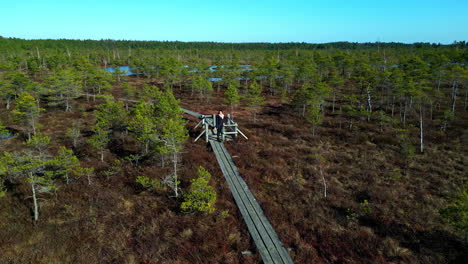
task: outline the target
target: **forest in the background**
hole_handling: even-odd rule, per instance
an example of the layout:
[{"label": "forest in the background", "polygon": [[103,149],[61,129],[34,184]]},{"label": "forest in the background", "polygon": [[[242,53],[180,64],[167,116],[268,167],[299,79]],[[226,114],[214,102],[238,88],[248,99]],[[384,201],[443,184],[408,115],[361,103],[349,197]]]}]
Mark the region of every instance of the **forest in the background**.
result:
[{"label": "forest in the background", "polygon": [[447,48],[466,48],[467,44],[466,41],[455,41],[451,44],[429,43],[420,42],[411,44],[395,42],[381,42],[369,43],[348,42],[344,41],[340,42],[322,43],[319,44],[299,42],[279,43],[235,43],[213,42],[193,42],[171,41],[143,41],[121,40],[112,40],[108,39],[98,40],[78,40],[62,39],[58,40],[50,39],[27,40],[16,38],[5,38],[0,36],[0,45],[3,49],[15,51],[37,47],[51,49],[64,48],[91,49],[128,48],[159,49],[199,49],[242,50],[283,50],[300,49],[304,50],[327,49],[364,49],[387,48],[436,48],[440,49]]},{"label": "forest in the background", "polygon": [[[240,171],[295,263],[463,263],[467,259],[468,208],[467,161],[468,127],[468,49],[465,40],[446,45],[426,43],[246,43],[88,40],[28,40],[0,37],[0,242],[0,263],[257,263],[261,261],[213,155],[202,141],[194,142],[196,120],[182,114],[181,107],[205,114],[214,114],[219,108],[232,115],[249,140],[238,139],[225,143]],[[134,74],[129,76],[120,66],[128,66]]]}]

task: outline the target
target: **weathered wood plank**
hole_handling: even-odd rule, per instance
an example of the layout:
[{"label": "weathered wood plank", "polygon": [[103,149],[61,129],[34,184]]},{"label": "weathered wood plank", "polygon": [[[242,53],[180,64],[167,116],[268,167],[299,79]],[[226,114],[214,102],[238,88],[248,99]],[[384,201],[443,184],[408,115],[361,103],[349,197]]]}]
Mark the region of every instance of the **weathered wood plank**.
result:
[{"label": "weathered wood plank", "polygon": [[232,159],[224,145],[225,144],[220,144],[221,149],[222,148],[223,152],[226,156],[226,158],[229,162],[229,164],[232,168],[235,174],[235,178],[239,181],[240,185],[244,187],[244,190],[251,200],[257,212],[264,221],[265,225],[268,225],[268,229],[269,229],[274,232],[272,233],[274,234],[276,239],[280,242],[280,241],[275,232],[257,201],[253,194],[248,187],[247,183],[244,180],[240,175],[240,174]]},{"label": "weathered wood plank", "polygon": [[[254,226],[248,226],[249,230],[253,229],[257,232],[259,232],[261,241],[256,241],[254,238],[254,242],[267,247],[268,251],[268,255],[265,255],[260,252],[265,263],[269,263],[266,259],[274,261],[270,263],[293,263],[291,258],[282,244],[273,228],[264,214],[256,200],[243,179],[241,178],[237,168],[233,162],[231,157],[222,143],[210,141],[218,161],[225,177],[230,187],[237,204],[247,208],[240,212],[245,219],[253,220]],[[217,156],[221,154],[221,158]],[[233,194],[237,192],[237,196]],[[245,212],[249,215],[244,215]]]},{"label": "weathered wood plank", "polygon": [[232,172],[236,175],[233,176],[234,181],[237,181],[242,190],[248,198],[247,198],[254,210],[260,220],[259,221],[268,232],[270,238],[274,244],[275,248],[280,256],[284,263],[292,263],[292,260],[290,256],[279,239],[277,235],[264,213],[260,206],[245,182],[240,175],[238,170],[223,143],[218,145],[222,149],[221,153],[226,156],[225,157],[228,162],[227,164],[231,167]]},{"label": "weathered wood plank", "polygon": [[255,228],[259,231],[263,244],[265,244],[268,250],[269,254],[275,263],[280,263],[279,260],[281,259],[280,255],[277,250],[274,242],[269,234],[269,233],[273,231],[266,228],[252,204],[257,202],[250,200],[245,191],[246,186],[239,185],[239,182],[234,179],[235,175],[235,171],[233,171],[233,167],[229,164],[229,162],[226,158],[226,154],[221,147],[223,145],[217,142],[213,144],[220,150],[221,159],[224,163],[219,165],[225,166],[229,174],[228,176],[233,180],[232,192],[237,192],[242,200],[247,209],[247,212],[254,222]]},{"label": "weathered wood plank", "polygon": [[236,203],[240,204],[247,209],[243,212],[247,213],[242,217],[252,219],[253,225],[248,227],[255,230],[259,233],[259,240],[254,240],[255,243],[265,245],[268,251],[264,253],[269,255],[267,256],[262,254],[262,258],[266,259],[270,258],[274,261],[271,263],[275,263],[278,256],[272,250],[274,245],[267,239],[264,237],[268,236],[262,226],[258,224],[259,220],[254,213],[250,203],[246,200],[246,196],[244,195],[236,184],[232,179],[234,173],[231,171],[223,154],[219,152],[221,150],[219,147],[219,143],[215,142],[213,147],[217,149],[218,151],[218,156],[220,159],[220,165],[226,173],[226,177],[231,184],[231,192],[237,194],[240,199],[236,199]]},{"label": "weathered wood plank", "polygon": [[210,141],[214,152],[226,180],[233,196],[248,228],[249,231],[262,258],[265,263],[274,263],[269,253],[265,244],[263,243],[258,230],[256,228],[253,220],[248,213],[245,205],[243,201],[240,197],[236,189],[233,187],[234,185],[228,171],[227,170],[223,160],[221,158],[221,150],[218,146],[218,144],[214,144],[213,145],[214,141]]}]

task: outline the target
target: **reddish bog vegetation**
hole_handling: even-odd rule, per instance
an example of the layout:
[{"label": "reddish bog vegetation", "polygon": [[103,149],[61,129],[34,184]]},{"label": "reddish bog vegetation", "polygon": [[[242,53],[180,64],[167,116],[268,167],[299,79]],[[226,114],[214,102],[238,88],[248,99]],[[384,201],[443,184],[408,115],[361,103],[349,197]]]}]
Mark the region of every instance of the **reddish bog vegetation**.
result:
[{"label": "reddish bog vegetation", "polygon": [[[395,129],[380,129],[378,123],[359,121],[349,131],[346,117],[327,108],[323,124],[312,134],[310,125],[306,124],[295,109],[288,105],[279,104],[279,98],[270,98],[254,122],[248,109],[236,108],[234,116],[249,140],[239,139],[225,143],[235,162],[284,244],[289,249],[295,263],[461,263],[468,258],[466,245],[440,217],[438,210],[446,205],[448,199],[466,179],[466,123],[453,124],[453,129],[443,134],[436,131],[427,132],[426,153],[407,158],[401,154],[398,133]],[[138,166],[125,161],[118,173],[106,176],[106,171],[115,159],[137,151],[134,139],[119,134],[114,137],[104,163],[99,162],[99,155],[85,144],[79,144],[74,150],[82,162],[97,169],[91,186],[84,177],[70,184],[63,184],[58,191],[41,201],[41,220],[34,224],[31,218],[31,201],[25,195],[27,186],[16,186],[16,192],[3,198],[0,207],[0,263],[259,263],[260,258],[234,202],[214,157],[203,141],[192,143],[197,131],[189,131],[192,137],[187,141],[182,158],[181,189],[187,191],[191,179],[195,177],[197,166],[204,166],[212,175],[211,185],[215,187],[217,194],[216,212],[208,215],[184,214],[179,210],[180,200],[171,197],[172,192],[164,188],[149,192],[134,182],[139,175],[160,178],[170,173],[169,169],[163,168],[153,160],[142,160]],[[65,131],[73,121],[80,120],[85,124],[84,137],[90,136],[93,122],[90,116],[97,103],[81,98],[76,102],[82,111],[69,113],[49,110],[40,119],[43,133],[54,138],[49,151],[54,152],[59,145],[73,146],[65,137]],[[212,113],[225,106],[219,96],[209,102],[183,99],[182,106],[203,113]],[[9,151],[21,148],[22,138],[16,137],[2,142],[1,151]],[[188,129],[195,125],[196,121],[188,117]],[[415,140],[417,130],[410,130]],[[241,254],[249,249],[253,254]]]}]

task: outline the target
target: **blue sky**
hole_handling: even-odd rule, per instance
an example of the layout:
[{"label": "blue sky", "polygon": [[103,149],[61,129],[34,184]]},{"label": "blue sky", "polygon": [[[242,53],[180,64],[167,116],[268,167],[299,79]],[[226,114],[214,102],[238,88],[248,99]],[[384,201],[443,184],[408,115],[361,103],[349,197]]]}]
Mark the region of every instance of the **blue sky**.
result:
[{"label": "blue sky", "polygon": [[394,0],[390,1],[370,0],[355,1],[351,0],[286,0],[234,0],[226,1],[203,0],[193,1],[171,0],[162,1],[156,0],[125,1],[115,0],[0,0],[0,36],[32,39],[43,38],[99,39],[158,40],[241,42],[301,42],[320,43],[338,41],[365,42],[424,42],[451,43],[455,40],[468,40],[468,0],[447,0],[443,1],[423,0]]}]

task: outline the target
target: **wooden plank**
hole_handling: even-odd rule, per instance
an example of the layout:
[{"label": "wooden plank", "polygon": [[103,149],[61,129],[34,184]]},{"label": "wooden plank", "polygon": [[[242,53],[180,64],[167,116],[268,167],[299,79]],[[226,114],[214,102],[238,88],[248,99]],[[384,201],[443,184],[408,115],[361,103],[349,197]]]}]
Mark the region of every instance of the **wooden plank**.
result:
[{"label": "wooden plank", "polygon": [[[274,261],[274,263],[278,263],[277,259],[280,259],[280,256],[277,251],[275,246],[268,233],[272,231],[266,229],[258,215],[255,211],[255,209],[252,205],[252,201],[250,201],[248,196],[245,193],[244,187],[240,185],[236,180],[233,180],[234,186],[233,186],[240,195],[240,196],[247,208],[250,217],[253,219],[256,229],[259,230],[260,235],[263,242],[267,247],[268,250],[271,257]],[[224,162],[223,166],[227,166],[231,168],[226,168],[230,173],[231,180],[235,177],[235,173],[232,168],[226,158],[221,148],[221,158]],[[222,144],[217,143],[218,148],[220,148]]]},{"label": "wooden plank", "polygon": [[[253,240],[257,246],[261,246],[266,247],[266,252],[260,252],[263,259],[265,263],[280,263],[278,254],[275,253],[274,246],[268,236],[265,230],[259,222],[259,220],[250,204],[242,194],[241,187],[236,185],[237,184],[233,181],[234,173],[228,169],[230,167],[225,163],[228,162],[224,159],[225,160],[221,160],[220,166],[227,172],[226,176],[230,183],[230,188],[233,193],[236,193],[239,198],[235,200],[237,204],[241,204],[245,209],[242,214],[245,219],[249,219],[253,222],[247,226],[250,231],[254,230],[259,236]],[[216,142],[215,148],[219,148],[219,143]],[[218,156],[223,159],[222,153]]]},{"label": "wooden plank", "polygon": [[199,118],[202,116],[201,114],[184,108],[181,108],[185,113],[193,116]]},{"label": "wooden plank", "polygon": [[[246,208],[241,212],[244,218],[252,221],[252,224],[248,224],[249,231],[253,230],[254,232],[259,234],[258,238],[254,238],[254,241],[257,246],[266,247],[267,250],[261,251],[262,259],[267,263],[277,263],[275,260],[277,256],[271,255],[272,251],[271,242],[264,239],[265,235],[265,230],[261,229],[258,223],[258,218],[255,218],[255,214],[251,212],[252,208],[249,206],[249,202],[245,200],[247,198],[241,196],[238,188],[232,180],[233,172],[228,170],[229,166],[226,163],[224,156],[220,151],[222,151],[220,147],[218,141],[211,144],[216,150],[218,155],[220,167],[222,167],[223,173],[226,173],[225,177],[229,180],[231,192],[237,196],[236,203],[241,206]],[[265,261],[270,259],[273,262]]]},{"label": "wooden plank", "polygon": [[254,220],[249,212],[245,202],[239,194],[238,190],[235,186],[232,177],[232,172],[228,172],[228,167],[225,163],[225,160],[222,159],[221,149],[219,147],[219,143],[212,141],[212,145],[221,168],[230,188],[232,193],[239,208],[243,217],[246,221],[247,226],[252,235],[254,241],[256,245],[259,250],[262,257],[266,263],[274,263],[270,255],[267,247],[263,241],[261,237],[260,231],[258,230]]},{"label": "wooden plank", "polygon": [[[237,180],[240,182],[241,186],[244,186],[244,190],[249,197],[253,201],[253,205],[255,208],[258,215],[262,222],[265,226],[265,228],[269,230],[269,234],[271,238],[275,243],[276,248],[281,256],[281,257],[285,263],[292,263],[292,260],[290,256],[279,239],[276,233],[268,220],[264,214],[263,211],[245,182],[239,174],[237,169],[237,167],[235,171]],[[226,149],[225,153],[226,157],[230,160],[230,164],[235,167],[234,163],[233,163],[232,159]],[[224,146],[222,144],[221,147],[225,150]]]},{"label": "wooden plank", "polygon": [[[266,217],[261,217],[264,215],[259,212],[260,208],[256,200],[253,199],[251,195],[249,197],[250,191],[246,185],[247,184],[241,184],[238,179],[234,179],[235,184],[237,184],[239,191],[240,189],[241,194],[249,204],[250,214],[252,214],[257,223],[259,229],[263,231],[262,234],[262,239],[269,245],[269,249],[271,253],[275,259],[281,259],[281,255],[280,252],[282,247],[275,235],[271,235],[276,233],[275,232],[269,223]],[[233,177],[236,178],[235,174]]]},{"label": "wooden plank", "polygon": [[265,263],[273,263],[273,261],[269,255],[268,251],[266,247],[263,243],[258,242],[263,240],[261,240],[260,235],[254,224],[252,219],[247,212],[246,206],[240,197],[236,189],[232,187],[235,186],[234,185],[230,176],[225,165],[224,167],[224,162],[221,158],[221,150],[218,145],[216,141],[210,141],[214,152],[222,171],[225,178],[231,190],[231,192],[243,217],[245,222],[262,258]]},{"label": "wooden plank", "polygon": [[[263,226],[263,229],[267,231],[267,233],[263,232],[262,237],[264,241],[268,241],[269,245],[270,254],[274,256],[275,262],[276,263],[288,263],[292,263],[292,261],[288,261],[287,262],[288,258],[284,259],[287,260],[284,262],[280,256],[280,251],[279,253],[276,245],[277,245],[282,249],[283,249],[283,252],[287,252],[282,248],[280,241],[272,239],[273,238],[277,236],[272,236],[268,233],[272,233],[275,234],[274,230],[271,228],[271,224],[269,230],[267,230],[267,225],[265,226],[263,222],[269,223],[268,222],[267,218],[260,220],[259,219],[257,214],[257,222],[256,220],[257,225],[264,225],[259,227],[262,229]],[[238,186],[238,187],[241,192],[244,191],[249,191],[246,185],[245,186],[239,185]],[[256,204],[258,208],[259,206],[255,200],[253,201],[249,201],[253,204],[251,205]],[[252,214],[256,214],[255,210],[252,211],[252,207],[250,207],[251,211],[249,212]],[[229,154],[225,152],[223,153],[228,156],[229,156]],[[232,177],[236,177],[235,175]],[[219,145],[222,146],[222,144]]]},{"label": "wooden plank", "polygon": [[[254,241],[257,243],[265,243],[269,250],[269,254],[273,259],[275,263],[293,263],[289,256],[289,261],[283,261],[283,258],[278,250],[278,245],[285,251],[280,242],[273,239],[277,237],[272,235],[268,233],[275,233],[271,226],[272,225],[266,225],[262,222],[266,221],[268,223],[266,217],[261,220],[253,205],[256,204],[259,209],[259,206],[255,199],[253,201],[246,195],[245,190],[249,191],[246,185],[243,186],[234,180],[232,188],[231,188],[233,192],[239,192],[243,203],[247,205],[249,216],[255,220],[255,228],[260,231],[262,241]],[[238,174],[237,168],[232,164],[232,160],[230,161],[226,159],[226,155],[230,157],[225,148],[222,148],[223,144],[217,142],[212,144],[218,153],[222,155],[221,160],[220,166],[229,166],[230,168],[226,169],[230,172],[228,176],[231,181],[236,177],[236,173]]]},{"label": "wooden plank", "polygon": [[227,150],[223,144],[219,144],[220,149],[221,147],[222,153],[225,157],[234,174],[234,181],[238,180],[237,181],[243,191],[248,198],[257,215],[260,220],[260,222],[268,232],[269,237],[274,243],[276,249],[282,260],[286,263],[292,263],[292,260],[290,256],[279,239],[276,233],[268,220],[264,214],[263,211],[245,182],[240,175],[238,170],[233,161]]}]

